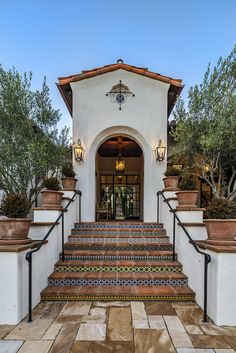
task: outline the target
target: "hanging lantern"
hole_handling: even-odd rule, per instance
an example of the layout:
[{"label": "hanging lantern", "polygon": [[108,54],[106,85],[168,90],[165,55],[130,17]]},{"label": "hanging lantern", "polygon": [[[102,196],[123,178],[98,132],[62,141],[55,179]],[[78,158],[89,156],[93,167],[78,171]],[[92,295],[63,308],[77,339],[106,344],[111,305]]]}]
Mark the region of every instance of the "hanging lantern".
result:
[{"label": "hanging lantern", "polygon": [[80,139],[78,139],[77,145],[76,145],[73,147],[75,160],[78,162],[83,162],[84,160],[84,152],[85,152],[83,147],[82,147]]},{"label": "hanging lantern", "polygon": [[124,173],[125,169],[125,161],[122,157],[121,153],[120,152],[116,160],[116,166],[115,164],[116,173]]},{"label": "hanging lantern", "polygon": [[162,145],[162,141],[160,140],[159,140],[158,144],[155,150],[156,161],[162,162],[165,159],[166,147]]}]

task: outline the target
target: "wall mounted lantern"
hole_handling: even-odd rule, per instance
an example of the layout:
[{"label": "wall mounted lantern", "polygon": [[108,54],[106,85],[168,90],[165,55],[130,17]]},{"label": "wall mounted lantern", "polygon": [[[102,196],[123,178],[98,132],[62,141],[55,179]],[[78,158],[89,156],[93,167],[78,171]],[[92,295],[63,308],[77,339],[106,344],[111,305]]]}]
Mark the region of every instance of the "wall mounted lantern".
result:
[{"label": "wall mounted lantern", "polygon": [[162,141],[160,140],[159,140],[158,144],[155,150],[155,153],[156,161],[162,162],[165,159],[166,147],[162,145]]},{"label": "wall mounted lantern", "polygon": [[73,147],[75,160],[80,163],[84,161],[84,152],[85,152],[83,147],[82,147],[80,139],[78,139],[77,144]]}]

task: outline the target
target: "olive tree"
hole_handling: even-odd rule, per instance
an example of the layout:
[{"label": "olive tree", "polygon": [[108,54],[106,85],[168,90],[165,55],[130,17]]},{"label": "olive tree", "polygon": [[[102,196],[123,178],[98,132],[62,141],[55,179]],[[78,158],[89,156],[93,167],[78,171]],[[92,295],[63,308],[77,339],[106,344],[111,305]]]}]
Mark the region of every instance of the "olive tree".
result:
[{"label": "olive tree", "polygon": [[0,181],[2,186],[6,193],[27,193],[29,200],[33,203],[41,186],[42,177],[46,175],[49,171],[53,173],[57,172],[61,167],[65,160],[68,150],[68,129],[64,128],[59,134],[57,130],[57,124],[60,118],[60,113],[52,107],[51,101],[49,97],[49,89],[44,78],[41,90],[32,91],[32,73],[22,75],[14,68],[5,71],[0,65]]},{"label": "olive tree", "polygon": [[[174,147],[172,157],[184,160],[193,173],[206,181],[211,188],[214,196],[218,197],[223,196],[232,199],[236,197],[236,90],[236,46],[228,57],[219,59],[217,64],[212,70],[209,64],[202,83],[190,88],[188,94],[188,104],[186,108],[182,99],[178,99],[174,113],[176,121],[176,126],[172,131],[172,135],[176,142],[176,146]],[[227,187],[222,187],[224,181]]]}]

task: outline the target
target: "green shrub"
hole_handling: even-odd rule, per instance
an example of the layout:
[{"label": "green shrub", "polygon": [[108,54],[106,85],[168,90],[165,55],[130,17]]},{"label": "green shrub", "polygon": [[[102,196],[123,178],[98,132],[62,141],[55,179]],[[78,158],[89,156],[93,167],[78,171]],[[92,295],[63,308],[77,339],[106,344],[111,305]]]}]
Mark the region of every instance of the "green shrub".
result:
[{"label": "green shrub", "polygon": [[183,177],[179,183],[178,187],[180,188],[178,189],[185,190],[196,190],[197,188],[196,184],[191,177]]},{"label": "green shrub", "polygon": [[167,169],[167,170],[164,174],[166,177],[171,176],[180,176],[181,172],[180,170],[171,166],[170,165]]},{"label": "green shrub", "polygon": [[48,190],[59,191],[61,189],[60,184],[60,180],[56,177],[50,177],[45,179],[44,179],[43,183],[43,187],[44,187]]},{"label": "green shrub", "polygon": [[236,202],[225,198],[221,197],[220,198],[214,197],[209,204],[205,212],[204,217],[210,219],[227,219],[236,218]]},{"label": "green shrub", "polygon": [[67,163],[69,164],[65,164],[62,169],[62,173],[64,177],[69,177],[74,178],[76,174],[73,169],[73,167],[72,163]]},{"label": "green shrub", "polygon": [[12,218],[26,218],[26,217],[30,211],[31,207],[31,205],[28,199],[26,194],[22,193],[18,193],[16,194],[10,193],[12,194],[5,194],[1,202],[0,207],[0,214],[7,217]]}]

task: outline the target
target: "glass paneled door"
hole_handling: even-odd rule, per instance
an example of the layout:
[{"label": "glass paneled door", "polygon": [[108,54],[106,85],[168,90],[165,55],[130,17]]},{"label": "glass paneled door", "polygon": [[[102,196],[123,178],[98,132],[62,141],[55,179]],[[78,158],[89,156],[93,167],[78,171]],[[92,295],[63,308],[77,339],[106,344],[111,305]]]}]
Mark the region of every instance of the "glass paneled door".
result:
[{"label": "glass paneled door", "polygon": [[112,218],[118,220],[123,220],[140,219],[140,175],[101,175],[100,184],[100,202],[107,205],[112,214]]}]

